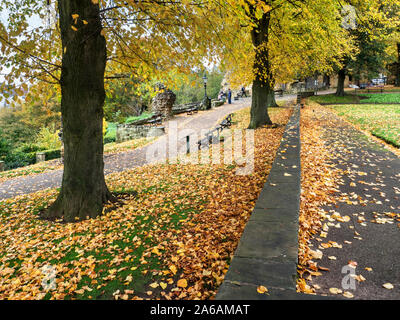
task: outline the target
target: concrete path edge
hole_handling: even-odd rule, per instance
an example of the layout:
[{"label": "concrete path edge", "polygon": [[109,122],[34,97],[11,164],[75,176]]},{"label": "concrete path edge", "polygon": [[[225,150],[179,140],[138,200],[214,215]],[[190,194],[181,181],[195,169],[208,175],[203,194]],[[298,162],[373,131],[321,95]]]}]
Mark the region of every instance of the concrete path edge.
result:
[{"label": "concrete path edge", "polygon": [[[261,192],[236,250],[229,269],[221,286],[216,296],[216,300],[288,300],[319,299],[315,296],[296,293],[296,281],[298,257],[298,237],[301,182],[300,141],[300,109],[297,104],[287,125],[274,162],[267,180]],[[261,285],[268,287],[268,294],[261,294],[257,292],[257,287]]]}]

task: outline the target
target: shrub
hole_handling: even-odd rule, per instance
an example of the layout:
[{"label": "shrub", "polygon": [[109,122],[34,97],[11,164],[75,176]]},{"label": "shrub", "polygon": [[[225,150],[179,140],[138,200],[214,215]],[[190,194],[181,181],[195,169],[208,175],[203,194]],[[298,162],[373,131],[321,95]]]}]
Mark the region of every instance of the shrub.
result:
[{"label": "shrub", "polygon": [[18,150],[15,150],[14,152],[8,153],[4,160],[6,164],[6,166],[10,169],[12,169],[25,166],[32,164],[34,164],[36,160],[36,152],[25,153]]},{"label": "shrub", "polygon": [[49,160],[57,159],[61,157],[61,150],[59,149],[55,149],[53,150],[49,150],[41,151],[45,153],[46,157],[46,161]]},{"label": "shrub", "polygon": [[0,160],[3,161],[7,155],[7,154],[11,152],[11,147],[7,140],[3,137],[1,131],[0,132]]},{"label": "shrub", "polygon": [[62,143],[61,142],[58,135],[58,132],[52,132],[49,128],[45,127],[43,127],[40,131],[36,138],[35,144],[39,147],[39,150],[50,150],[57,149],[61,148]]}]

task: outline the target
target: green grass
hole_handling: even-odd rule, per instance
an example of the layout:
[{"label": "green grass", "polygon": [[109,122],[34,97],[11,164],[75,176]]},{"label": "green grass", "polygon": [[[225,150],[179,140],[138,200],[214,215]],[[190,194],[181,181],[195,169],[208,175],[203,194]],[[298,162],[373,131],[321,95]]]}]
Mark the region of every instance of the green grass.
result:
[{"label": "green grass", "polygon": [[[167,218],[149,214],[148,212],[135,213],[135,219],[129,221],[134,227],[129,227],[123,221],[103,230],[104,237],[100,237],[102,241],[95,241],[99,235],[94,228],[88,227],[77,230],[68,234],[59,233],[47,242],[50,248],[59,247],[57,257],[50,256],[47,249],[41,246],[36,249],[30,249],[30,254],[40,250],[41,255],[36,258],[36,264],[49,264],[55,266],[63,266],[74,271],[68,279],[59,272],[57,278],[62,277],[63,281],[69,281],[77,275],[75,294],[65,293],[64,300],[76,299],[83,300],[90,299],[101,300],[105,299],[112,300],[117,291],[123,294],[125,290],[130,290],[137,294],[146,297],[145,293],[150,283],[164,280],[165,276],[160,272],[166,268],[165,261],[157,254],[144,255],[146,249],[154,247],[160,243],[150,234],[156,225],[159,230],[176,232],[182,229],[182,222],[198,212],[197,205],[206,203],[204,200],[190,194],[186,194],[176,198],[188,200],[184,203],[176,204],[176,199],[165,199],[164,203],[154,206],[158,208],[171,208]],[[15,207],[26,205],[27,198],[18,201],[10,202],[0,201],[0,218],[3,222],[12,220],[11,215]],[[53,232],[64,227],[27,217],[28,231],[40,225],[49,227]],[[0,258],[7,260],[6,265],[17,272],[27,263],[17,257],[10,259],[5,259],[5,253],[0,251]],[[155,185],[142,191],[142,197],[149,197],[160,192],[165,192],[174,186],[166,184],[161,186]],[[42,197],[28,210],[35,216],[48,205],[48,199]],[[91,250],[79,243],[81,241],[71,241],[72,237],[91,239],[93,246]],[[109,237],[114,240],[105,245],[103,242]],[[49,292],[43,299],[50,299],[53,295]],[[42,237],[38,232],[30,240]],[[13,228],[22,228],[22,224],[16,224]],[[0,243],[6,236],[0,235]],[[127,190],[116,189],[117,192],[122,192]],[[129,275],[132,279],[127,281]],[[160,249],[161,253],[165,250]],[[93,273],[89,272],[92,268]],[[92,274],[96,275],[95,279]]]},{"label": "green grass", "polygon": [[359,96],[364,97],[367,99],[362,99],[361,102],[366,103],[400,103],[400,93],[384,93],[382,94],[359,94]]},{"label": "green grass", "polygon": [[352,94],[346,94],[345,96],[341,97],[337,96],[333,94],[328,94],[330,95],[321,95],[313,96],[308,98],[309,100],[310,101],[322,104],[346,103],[358,103],[360,99],[356,96]]},{"label": "green grass", "polygon": [[144,112],[139,116],[134,116],[128,117],[125,121],[126,125],[127,124],[131,123],[135,121],[147,119],[152,117],[153,115],[153,113],[151,112]]},{"label": "green grass", "polygon": [[343,105],[329,106],[341,116],[358,126],[363,130],[368,131],[375,136],[399,148],[400,148],[400,105],[382,105],[365,104],[361,105]]},{"label": "green grass", "polygon": [[113,142],[115,142],[116,138],[116,132],[118,123],[108,122],[107,123],[107,129],[106,133],[104,137],[104,142],[105,144]]},{"label": "green grass", "polygon": [[310,101],[322,104],[329,104],[344,103],[348,104],[365,103],[388,103],[386,104],[395,103],[400,103],[400,93],[361,93],[356,95],[351,93],[349,93],[342,97],[337,96],[333,94],[316,96],[308,97],[309,101]]}]

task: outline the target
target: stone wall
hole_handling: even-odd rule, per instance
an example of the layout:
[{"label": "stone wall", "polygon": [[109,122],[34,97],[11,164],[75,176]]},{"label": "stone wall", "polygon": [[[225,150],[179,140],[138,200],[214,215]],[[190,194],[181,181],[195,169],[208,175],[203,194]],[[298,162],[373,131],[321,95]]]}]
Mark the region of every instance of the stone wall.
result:
[{"label": "stone wall", "polygon": [[180,105],[175,105],[172,110],[172,111],[174,115],[189,112],[187,111],[195,107],[199,107],[201,103],[202,102],[197,102],[195,103],[191,103]]},{"label": "stone wall", "polygon": [[161,136],[165,134],[165,127],[161,126],[153,127],[155,126],[136,125],[122,124],[117,126],[116,137],[116,141],[117,143],[121,142],[140,138],[153,137]]}]

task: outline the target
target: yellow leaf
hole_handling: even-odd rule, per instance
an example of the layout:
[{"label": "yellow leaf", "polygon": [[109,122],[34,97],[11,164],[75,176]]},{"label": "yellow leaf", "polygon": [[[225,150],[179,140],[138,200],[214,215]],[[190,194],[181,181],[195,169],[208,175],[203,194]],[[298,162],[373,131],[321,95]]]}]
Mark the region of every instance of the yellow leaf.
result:
[{"label": "yellow leaf", "polygon": [[390,283],[386,283],[382,286],[385,288],[389,290],[393,289],[395,287]]},{"label": "yellow leaf", "polygon": [[162,282],[160,282],[160,285],[162,289],[166,289],[167,285],[166,283]]},{"label": "yellow leaf", "polygon": [[177,286],[182,288],[186,288],[187,286],[187,280],[185,279],[181,279],[177,282]]},{"label": "yellow leaf", "polygon": [[331,288],[329,289],[330,293],[334,294],[338,294],[342,293],[342,290],[341,290],[337,288]]},{"label": "yellow leaf", "polygon": [[169,266],[170,271],[174,274],[176,274],[177,270],[176,266],[174,265],[170,265],[172,266]]},{"label": "yellow leaf", "polygon": [[71,29],[75,31],[78,31],[77,28],[71,25]]},{"label": "yellow leaf", "polygon": [[151,288],[156,288],[160,285],[156,282],[153,283],[149,285]]},{"label": "yellow leaf", "polygon": [[268,292],[268,290],[264,285],[263,287],[262,285],[258,287],[257,290],[258,293],[263,294]]}]

